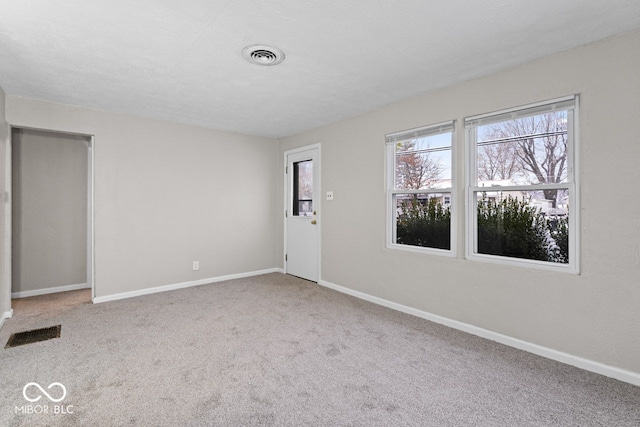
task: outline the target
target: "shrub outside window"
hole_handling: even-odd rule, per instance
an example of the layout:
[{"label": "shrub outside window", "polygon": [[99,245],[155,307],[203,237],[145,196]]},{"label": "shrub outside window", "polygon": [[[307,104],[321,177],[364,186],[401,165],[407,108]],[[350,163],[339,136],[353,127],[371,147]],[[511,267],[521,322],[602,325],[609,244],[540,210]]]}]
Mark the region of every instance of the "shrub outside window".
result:
[{"label": "shrub outside window", "polygon": [[452,203],[453,198],[452,167],[452,148],[454,121],[436,125],[394,133],[386,136],[387,162],[387,197],[388,209],[387,246],[393,248],[449,254],[453,254],[452,247]]},{"label": "shrub outside window", "polygon": [[472,259],[515,263],[544,268],[578,272],[577,230],[578,226],[577,174],[575,156],[578,96],[507,111],[469,118],[465,122],[469,152],[467,231],[467,256]]}]

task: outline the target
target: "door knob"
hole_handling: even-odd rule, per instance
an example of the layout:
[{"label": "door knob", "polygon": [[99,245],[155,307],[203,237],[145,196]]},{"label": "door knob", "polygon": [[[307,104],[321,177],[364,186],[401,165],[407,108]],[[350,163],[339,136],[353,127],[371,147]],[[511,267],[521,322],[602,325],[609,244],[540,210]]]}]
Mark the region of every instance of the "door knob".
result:
[{"label": "door knob", "polygon": [[316,225],[317,223],[317,221],[316,220],[312,220],[311,223],[312,225]]}]

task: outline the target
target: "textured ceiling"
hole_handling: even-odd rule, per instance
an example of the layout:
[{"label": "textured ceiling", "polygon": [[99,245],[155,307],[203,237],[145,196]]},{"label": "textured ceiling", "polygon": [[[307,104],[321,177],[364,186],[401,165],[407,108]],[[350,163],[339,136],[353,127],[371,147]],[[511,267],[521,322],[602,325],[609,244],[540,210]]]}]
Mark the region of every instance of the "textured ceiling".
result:
[{"label": "textured ceiling", "polygon": [[[0,86],[9,94],[255,135],[283,137],[353,116],[427,91],[640,27],[640,0],[411,0],[237,1],[209,0],[0,0]],[[276,67],[261,67],[247,63],[240,54],[243,46],[262,43],[279,47],[286,53],[286,60]]]}]

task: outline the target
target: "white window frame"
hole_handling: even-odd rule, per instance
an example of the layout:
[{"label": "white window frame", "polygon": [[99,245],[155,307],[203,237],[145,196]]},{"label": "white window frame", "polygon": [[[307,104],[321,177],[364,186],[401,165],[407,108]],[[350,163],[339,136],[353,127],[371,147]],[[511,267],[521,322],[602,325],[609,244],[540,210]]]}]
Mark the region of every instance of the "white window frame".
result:
[{"label": "white window frame", "polygon": [[[456,215],[456,143],[455,120],[449,121],[427,126],[392,133],[385,135],[386,163],[387,216],[386,221],[386,247],[390,249],[452,257],[456,257]],[[451,186],[444,188],[415,190],[405,189],[395,189],[396,163],[396,143],[404,141],[439,134],[451,131]],[[397,199],[397,194],[440,194],[447,193],[451,194],[450,211],[450,249],[442,249],[400,244],[396,243]]]},{"label": "white window frame", "polygon": [[[579,111],[579,95],[574,95],[496,112],[465,118],[465,128],[467,151],[466,174],[466,204],[467,208],[466,223],[466,259],[476,261],[580,274],[580,239],[579,232],[580,228],[579,173],[578,163],[579,129],[578,123]],[[502,191],[532,191],[544,189],[567,189],[569,194],[569,250],[569,263],[565,264],[477,253],[477,192],[486,191],[486,187],[477,187],[477,127],[481,125],[550,112],[559,110],[567,112],[567,181],[559,184],[541,184],[506,186],[498,187]]]}]

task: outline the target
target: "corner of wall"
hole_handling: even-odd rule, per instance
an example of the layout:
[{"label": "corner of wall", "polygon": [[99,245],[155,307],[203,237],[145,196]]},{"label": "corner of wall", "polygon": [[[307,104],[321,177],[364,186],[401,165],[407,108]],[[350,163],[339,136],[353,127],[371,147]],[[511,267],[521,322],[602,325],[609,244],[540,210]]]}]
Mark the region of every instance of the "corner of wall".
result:
[{"label": "corner of wall", "polygon": [[284,168],[283,151],[283,143],[281,138],[276,138],[276,157],[275,161],[276,167],[276,171],[273,185],[275,197],[276,221],[274,225],[276,236],[276,266],[284,271],[284,223],[282,215],[283,215],[284,197],[284,189],[283,176],[282,172]]},{"label": "corner of wall", "polygon": [[0,316],[1,314],[0,328],[5,320],[11,316],[10,284],[7,283],[8,279],[5,256],[7,252],[7,240],[5,235],[7,215],[7,198],[8,190],[6,187],[7,180],[6,173],[7,152],[9,133],[9,126],[6,120],[6,96],[4,90],[0,86],[0,200],[2,203],[0,205],[0,270],[2,273],[0,275]]}]

